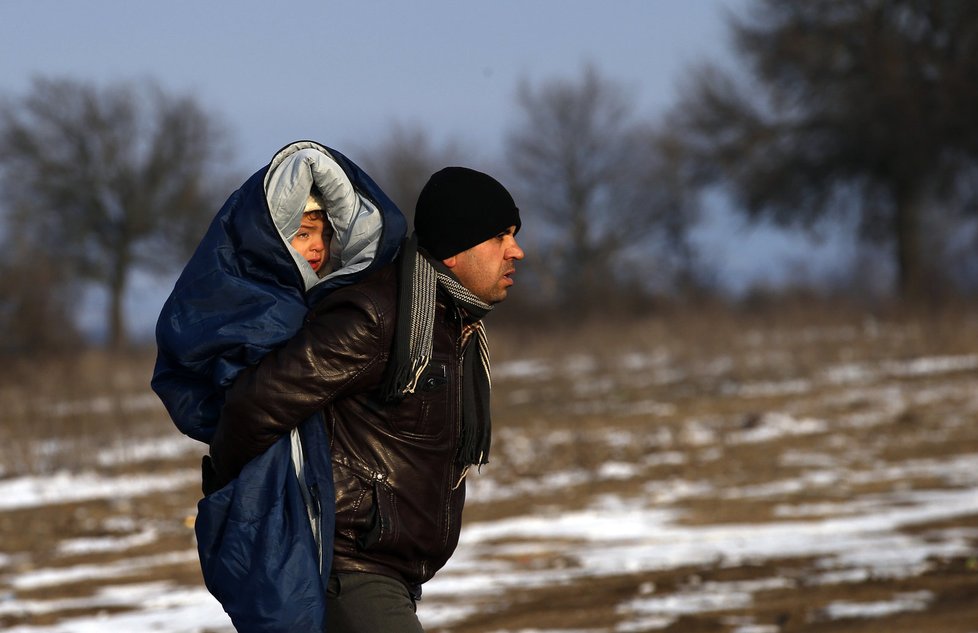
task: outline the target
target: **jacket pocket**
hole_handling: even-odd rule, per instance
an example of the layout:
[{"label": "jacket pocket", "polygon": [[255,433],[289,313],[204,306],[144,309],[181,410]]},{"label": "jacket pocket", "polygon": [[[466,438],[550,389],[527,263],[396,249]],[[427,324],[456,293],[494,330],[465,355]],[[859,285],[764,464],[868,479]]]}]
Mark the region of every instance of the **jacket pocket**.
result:
[{"label": "jacket pocket", "polygon": [[432,359],[418,383],[415,392],[406,396],[396,407],[390,418],[394,431],[400,436],[411,439],[441,439],[449,429],[449,411],[450,377],[447,363]]},{"label": "jacket pocket", "polygon": [[397,539],[396,500],[392,488],[384,481],[374,480],[372,484],[372,496],[373,500],[368,529],[357,536],[357,545],[364,550],[379,548],[395,543]]},{"label": "jacket pocket", "polygon": [[345,533],[362,550],[382,548],[396,542],[398,530],[396,518],[396,498],[385,474],[374,471],[363,465],[349,459],[338,459],[334,464],[337,511],[337,530]]}]

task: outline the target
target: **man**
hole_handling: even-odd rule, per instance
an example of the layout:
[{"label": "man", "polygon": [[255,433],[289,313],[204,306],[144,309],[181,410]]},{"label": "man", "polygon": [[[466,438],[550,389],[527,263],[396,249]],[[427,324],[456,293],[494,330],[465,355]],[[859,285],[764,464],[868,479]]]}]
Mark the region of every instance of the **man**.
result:
[{"label": "man", "polygon": [[219,477],[228,481],[248,462],[318,409],[323,411],[330,440],[335,488],[335,538],[327,601],[327,629],[332,633],[371,631],[422,631],[414,609],[422,584],[447,562],[458,543],[467,469],[489,462],[490,434],[488,349],[481,318],[508,295],[517,261],[525,256],[515,238],[521,224],[518,209],[508,191],[492,177],[464,167],[449,167],[434,174],[421,192],[416,207],[415,232],[397,261],[357,284],[332,293],[312,310],[300,334],[238,377],[228,394],[210,451]]}]

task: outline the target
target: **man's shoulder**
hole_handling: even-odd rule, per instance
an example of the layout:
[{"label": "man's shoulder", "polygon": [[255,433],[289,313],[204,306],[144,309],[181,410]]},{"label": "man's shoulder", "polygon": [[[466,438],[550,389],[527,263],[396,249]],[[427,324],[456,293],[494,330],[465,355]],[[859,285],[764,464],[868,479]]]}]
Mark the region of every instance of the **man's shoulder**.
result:
[{"label": "man's shoulder", "polygon": [[340,288],[332,292],[314,307],[313,312],[328,310],[335,305],[352,302],[373,308],[382,314],[390,313],[396,308],[397,296],[397,273],[395,264],[388,264],[381,267],[364,278],[352,284]]}]

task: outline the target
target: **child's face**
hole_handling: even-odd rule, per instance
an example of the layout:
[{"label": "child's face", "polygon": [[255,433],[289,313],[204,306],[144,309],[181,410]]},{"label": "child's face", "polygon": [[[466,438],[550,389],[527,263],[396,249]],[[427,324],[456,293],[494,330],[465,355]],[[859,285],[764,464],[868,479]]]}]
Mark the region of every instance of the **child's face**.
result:
[{"label": "child's face", "polygon": [[303,217],[299,230],[290,243],[308,262],[314,271],[318,272],[329,256],[328,247],[328,234],[325,230],[325,221],[322,217],[314,218],[307,213]]}]

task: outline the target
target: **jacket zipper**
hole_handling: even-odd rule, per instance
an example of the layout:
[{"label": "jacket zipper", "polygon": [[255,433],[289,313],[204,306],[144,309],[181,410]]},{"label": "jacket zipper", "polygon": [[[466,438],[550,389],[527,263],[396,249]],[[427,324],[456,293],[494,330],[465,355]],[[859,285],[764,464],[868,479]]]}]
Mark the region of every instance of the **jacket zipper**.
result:
[{"label": "jacket zipper", "polygon": [[[460,447],[460,441],[462,422],[462,387],[464,378],[463,347],[462,335],[463,331],[463,316],[460,309],[456,307],[455,312],[458,329],[455,337],[456,359],[456,377],[454,407],[456,455]],[[450,470],[451,478],[454,484],[449,491],[445,504],[445,528],[443,542],[447,543],[448,536],[452,530],[452,515],[451,510],[453,493],[461,486],[467,472],[467,468],[463,468],[456,479],[456,456],[451,455],[452,465]]]}]

